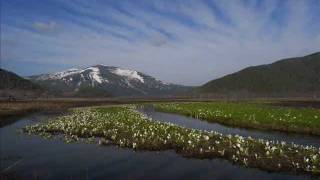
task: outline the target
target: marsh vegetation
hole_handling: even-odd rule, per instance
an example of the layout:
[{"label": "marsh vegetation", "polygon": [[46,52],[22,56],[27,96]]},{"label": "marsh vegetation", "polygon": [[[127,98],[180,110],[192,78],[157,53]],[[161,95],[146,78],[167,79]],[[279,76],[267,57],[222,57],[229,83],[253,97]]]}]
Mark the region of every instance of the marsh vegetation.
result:
[{"label": "marsh vegetation", "polygon": [[38,134],[48,138],[52,137],[52,135],[64,135],[66,142],[70,142],[85,139],[90,139],[101,145],[114,144],[123,147],[132,148],[136,150],[174,150],[183,156],[197,158],[221,158],[226,159],[234,163],[248,167],[252,167],[272,171],[283,171],[297,173],[305,173],[318,176],[320,173],[320,149],[310,146],[303,146],[290,143],[275,141],[270,141],[259,139],[247,138],[237,135],[223,135],[219,133],[211,131],[203,131],[181,127],[173,124],[154,121],[137,111],[134,106],[114,106],[110,107],[92,108],[74,110],[71,114],[52,120],[25,127],[24,132],[32,134]]},{"label": "marsh vegetation", "polygon": [[251,128],[271,130],[278,130],[287,132],[304,133],[318,135],[320,135],[320,110],[312,108],[303,108],[275,107],[270,105],[254,102],[239,102],[235,103],[229,102],[210,102],[208,103],[200,102],[194,103],[166,103],[154,104],[154,107],[159,111],[175,113],[193,117],[211,122],[215,122],[227,125],[247,128]]}]

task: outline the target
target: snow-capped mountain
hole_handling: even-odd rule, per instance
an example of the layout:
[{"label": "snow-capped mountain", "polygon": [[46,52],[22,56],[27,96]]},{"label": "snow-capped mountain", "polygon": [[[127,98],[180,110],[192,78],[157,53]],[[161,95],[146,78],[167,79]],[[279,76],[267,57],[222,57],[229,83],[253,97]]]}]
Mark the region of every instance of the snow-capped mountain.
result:
[{"label": "snow-capped mountain", "polygon": [[100,65],[97,65],[82,69],[71,69],[64,71],[51,74],[42,74],[29,77],[29,79],[36,83],[45,87],[57,94],[87,96],[109,96],[148,95],[171,95],[185,93],[189,92],[191,88],[183,86],[165,83],[150,76],[134,70],[124,69],[117,67]]}]

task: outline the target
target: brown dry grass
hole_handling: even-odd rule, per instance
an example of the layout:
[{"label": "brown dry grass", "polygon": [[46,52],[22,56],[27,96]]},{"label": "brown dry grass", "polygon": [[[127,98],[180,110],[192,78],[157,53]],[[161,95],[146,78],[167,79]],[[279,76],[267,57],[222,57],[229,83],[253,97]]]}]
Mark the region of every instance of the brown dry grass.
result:
[{"label": "brown dry grass", "polygon": [[78,107],[95,106],[103,105],[118,104],[134,103],[153,102],[157,102],[180,101],[187,101],[183,99],[171,98],[147,98],[149,99],[143,98],[114,98],[110,99],[106,98],[105,99],[93,98],[88,99],[82,98],[56,98],[54,99],[38,99],[28,100],[6,101],[0,101],[0,122],[3,117],[12,116],[22,115],[34,112],[43,111],[65,111],[70,108]]},{"label": "brown dry grass", "polygon": [[2,117],[11,116],[22,115],[34,112],[43,111],[64,111],[70,108],[77,107],[91,106],[102,105],[113,104],[118,102],[112,101],[107,101],[85,100],[75,100],[71,99],[65,100],[66,99],[61,99],[59,100],[43,100],[15,101],[0,101],[0,118]]}]

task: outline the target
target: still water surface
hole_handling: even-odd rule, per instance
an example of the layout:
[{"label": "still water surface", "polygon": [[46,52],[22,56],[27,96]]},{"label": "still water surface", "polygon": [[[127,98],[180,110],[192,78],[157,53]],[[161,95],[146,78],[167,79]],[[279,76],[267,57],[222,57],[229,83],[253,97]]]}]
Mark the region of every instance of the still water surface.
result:
[{"label": "still water surface", "polygon": [[246,137],[250,136],[257,139],[262,139],[278,141],[284,141],[290,143],[292,142],[296,144],[305,145],[311,145],[320,148],[320,137],[318,136],[307,135],[294,133],[288,133],[276,131],[264,131],[252,129],[238,128],[227,126],[222,125],[218,123],[212,123],[193,118],[175,114],[171,113],[157,112],[152,106],[150,106],[138,110],[154,120],[164,122],[168,122],[182,126],[187,128],[191,128],[210,131],[215,131],[226,135],[230,134],[235,135],[237,134]]},{"label": "still water surface", "polygon": [[20,179],[74,179],[78,180],[83,179],[234,179],[241,180],[254,179],[265,180],[270,179],[287,180],[310,179],[317,179],[307,176],[299,176],[276,173],[271,173],[255,169],[244,168],[220,159],[209,160],[189,159],[183,157],[171,151],[156,152],[140,151],[136,152],[130,149],[122,148],[118,148],[115,146],[99,146],[95,144],[86,144],[81,142],[70,144],[65,144],[62,140],[58,139],[46,140],[38,136],[19,133],[18,130],[26,125],[36,123],[47,119],[53,116],[46,114],[36,114],[25,117],[14,119],[11,124],[8,124],[0,128],[0,145],[1,178]]}]

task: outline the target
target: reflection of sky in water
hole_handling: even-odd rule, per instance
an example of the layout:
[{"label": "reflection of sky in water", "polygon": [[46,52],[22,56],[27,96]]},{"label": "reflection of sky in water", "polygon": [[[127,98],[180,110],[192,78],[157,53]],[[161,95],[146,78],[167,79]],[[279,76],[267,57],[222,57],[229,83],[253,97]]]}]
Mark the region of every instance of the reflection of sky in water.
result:
[{"label": "reflection of sky in water", "polygon": [[262,180],[267,179],[286,179],[290,180],[299,179],[308,179],[308,177],[302,176],[293,176],[281,174],[264,172],[256,169],[249,169],[241,167],[220,159],[210,160],[188,159],[182,157],[171,151],[157,152],[153,152],[143,151],[137,152],[124,148],[118,148],[114,146],[105,146],[101,147],[97,145],[81,143],[66,144],[61,140],[57,139],[49,140],[45,140],[38,136],[29,136],[16,131],[27,124],[37,122],[47,116],[34,115],[14,122],[4,127],[0,128],[1,142],[1,172],[9,166],[19,161],[15,166],[4,173],[22,179],[101,179],[238,179],[258,179]]}]

